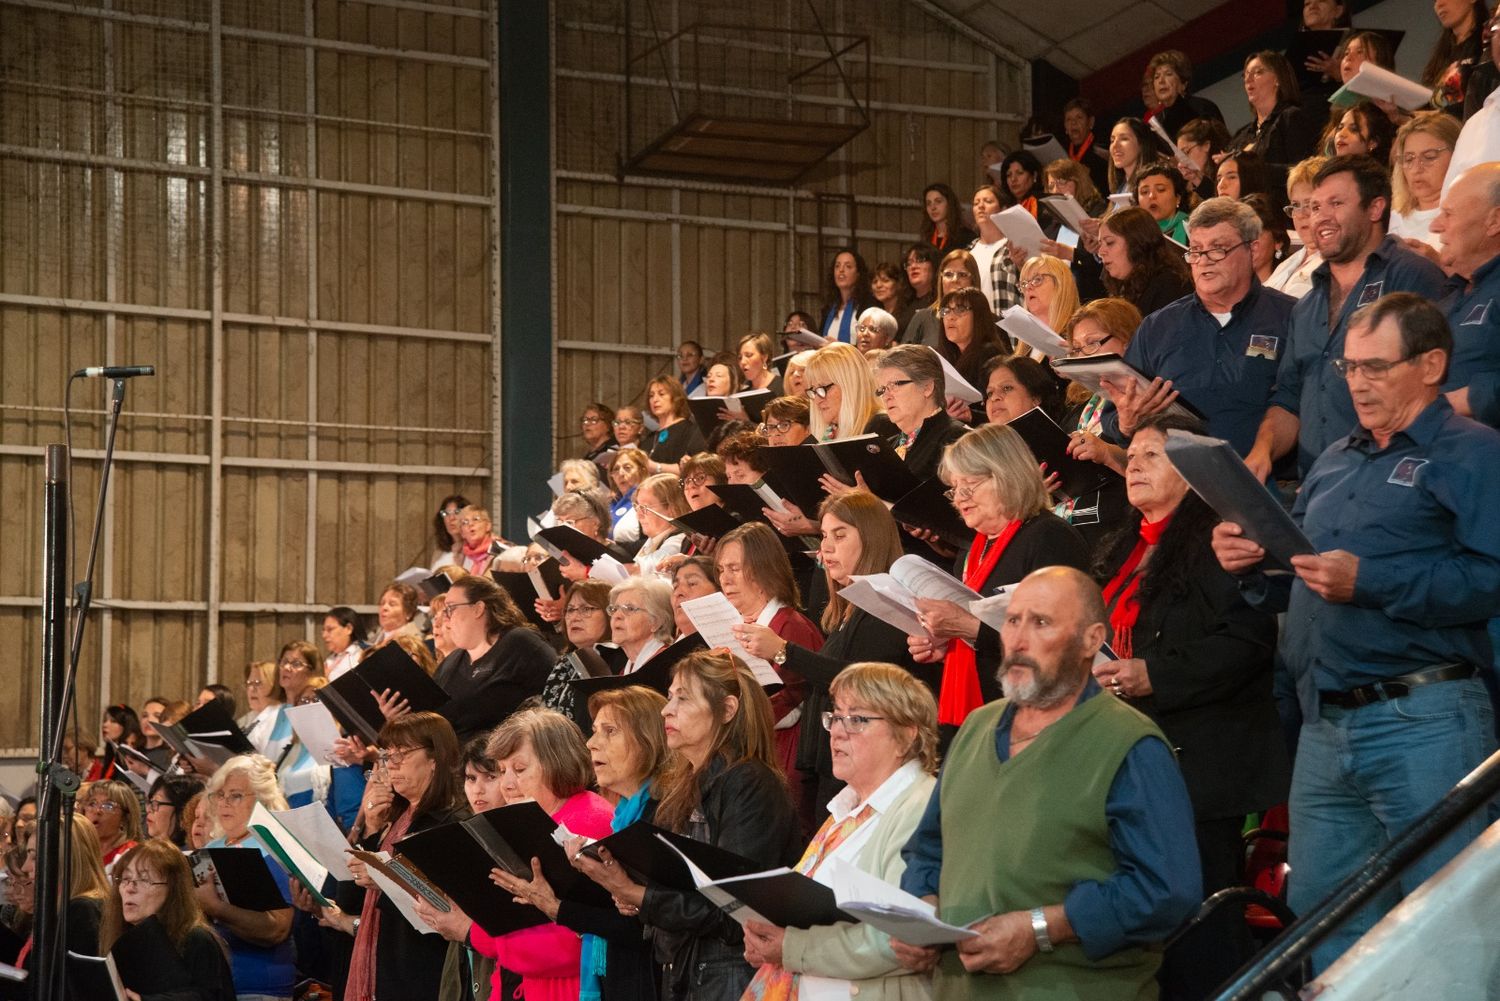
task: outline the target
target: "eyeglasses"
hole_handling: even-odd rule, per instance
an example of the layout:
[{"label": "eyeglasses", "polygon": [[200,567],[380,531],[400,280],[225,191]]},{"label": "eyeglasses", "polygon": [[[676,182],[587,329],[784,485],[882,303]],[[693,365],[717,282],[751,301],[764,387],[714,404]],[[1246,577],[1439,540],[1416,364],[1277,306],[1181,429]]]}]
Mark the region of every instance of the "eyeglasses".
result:
[{"label": "eyeglasses", "polygon": [[857,324],[855,328],[856,332],[869,333],[879,333],[878,328],[872,322],[864,321]]},{"label": "eyeglasses", "polygon": [[474,601],[468,602],[449,602],[444,605],[443,612],[450,617],[456,609],[481,604],[480,602]]},{"label": "eyeglasses", "polygon": [[1411,362],[1420,356],[1412,355],[1393,361],[1381,359],[1353,360],[1346,358],[1331,359],[1331,364],[1335,371],[1346,380],[1358,372],[1363,372],[1364,376],[1373,381],[1379,381],[1385,379],[1393,368],[1402,364]]},{"label": "eyeglasses", "polygon": [[[699,473],[680,478],[679,482],[680,486],[684,488],[705,486],[711,478],[706,474]],[[766,426],[762,425],[763,429]]]},{"label": "eyeglasses", "polygon": [[604,419],[597,416],[585,416],[580,419],[580,423],[584,425],[594,425],[604,423]]},{"label": "eyeglasses", "polygon": [[144,805],[145,811],[149,814],[155,813],[158,809],[175,809],[174,805],[170,802],[159,801],[155,800],[148,800]]},{"label": "eyeglasses", "polygon": [[611,604],[606,607],[606,612],[611,616],[620,613],[632,614],[644,612],[647,610],[639,606],[628,604]]},{"label": "eyeglasses", "polygon": [[1249,246],[1249,241],[1243,241],[1228,247],[1216,247],[1199,250],[1189,250],[1183,254],[1184,260],[1191,265],[1204,261],[1211,263],[1218,263],[1222,261],[1234,250],[1244,246]]},{"label": "eyeglasses", "polygon": [[417,748],[407,748],[403,749],[383,749],[379,751],[379,757],[381,762],[388,767],[399,768],[410,755],[421,749]]},{"label": "eyeglasses", "polygon": [[894,380],[884,385],[877,387],[876,392],[877,396],[883,398],[894,393],[898,388],[913,384],[914,380],[910,379],[905,379],[901,380]]},{"label": "eyeglasses", "polygon": [[116,880],[116,885],[123,890],[127,889],[131,890],[154,886],[165,886],[169,884],[165,881],[155,880],[148,880],[141,878],[120,876]]},{"label": "eyeglasses", "polygon": [[227,793],[221,790],[207,794],[207,800],[218,802],[223,802],[236,807],[240,805],[247,799],[251,797],[251,793],[239,792],[233,792]]},{"label": "eyeglasses", "polygon": [[941,308],[939,312],[939,316],[945,318],[949,316],[963,316],[971,314],[971,307],[965,304],[958,304]]},{"label": "eyeglasses", "polygon": [[86,812],[92,810],[108,814],[115,813],[120,811],[120,805],[112,801],[106,801],[92,800],[82,804],[81,809]]},{"label": "eyeglasses", "polygon": [[264,687],[264,682],[258,677],[252,677],[246,680],[245,684],[247,688],[259,688]]},{"label": "eyeglasses", "polygon": [[1017,282],[1017,288],[1023,293],[1040,287],[1046,280],[1052,280],[1053,276],[1046,274],[1042,274]]},{"label": "eyeglasses", "polygon": [[772,433],[781,434],[787,433],[791,430],[793,422],[787,421],[781,422],[764,422],[759,425],[757,429],[759,433],[764,435]]},{"label": "eyeglasses", "polygon": [[1301,215],[1306,215],[1312,212],[1314,203],[1310,202],[1301,202],[1293,201],[1283,207],[1284,213],[1289,217],[1295,217]]},{"label": "eyeglasses", "polygon": [[288,659],[280,662],[278,666],[285,669],[302,670],[309,670],[311,666],[304,661]]},{"label": "eyeglasses", "polygon": [[579,616],[590,615],[602,611],[599,607],[590,605],[569,605],[564,608],[564,614],[567,616]]},{"label": "eyeglasses", "polygon": [[954,281],[963,278],[969,277],[968,271],[945,270],[941,272],[941,279],[948,281]]},{"label": "eyeglasses", "polygon": [[831,390],[836,384],[831,382],[826,384],[814,386],[808,386],[806,389],[806,395],[810,397],[815,397],[819,399],[825,399]]},{"label": "eyeglasses", "polygon": [[1405,153],[1399,158],[1399,162],[1402,167],[1408,169],[1416,169],[1419,164],[1423,167],[1429,167],[1434,165],[1444,153],[1449,152],[1450,147],[1440,147],[1417,153]]},{"label": "eyeglasses", "polygon": [[441,509],[436,513],[440,516],[445,518],[457,516],[461,510],[460,508],[449,508],[445,509]]},{"label": "eyeglasses", "polygon": [[644,421],[636,419],[616,419],[611,422],[614,427],[627,427],[633,425],[642,425]]},{"label": "eyeglasses", "polygon": [[1113,339],[1113,334],[1091,340],[1075,341],[1070,344],[1068,351],[1069,356],[1090,356],[1095,354],[1109,341]]},{"label": "eyeglasses", "polygon": [[821,715],[822,724],[825,730],[831,731],[835,723],[842,724],[847,734],[854,735],[862,733],[871,722],[884,720],[886,717],[880,717],[857,715],[847,715],[824,711]]},{"label": "eyeglasses", "polygon": [[968,486],[951,488],[943,492],[943,496],[950,501],[959,500],[966,500],[972,497],[975,492],[988,481],[982,481],[981,483]]}]

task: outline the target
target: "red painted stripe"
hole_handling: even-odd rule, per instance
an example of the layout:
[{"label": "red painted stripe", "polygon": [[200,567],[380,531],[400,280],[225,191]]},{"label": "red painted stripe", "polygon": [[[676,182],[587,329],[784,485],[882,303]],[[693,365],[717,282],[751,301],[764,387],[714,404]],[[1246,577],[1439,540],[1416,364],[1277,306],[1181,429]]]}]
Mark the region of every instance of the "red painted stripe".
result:
[{"label": "red painted stripe", "polygon": [[1194,64],[1200,64],[1232,50],[1283,24],[1287,18],[1284,4],[1230,0],[1171,33],[1097,71],[1080,82],[1080,92],[1097,107],[1105,108],[1117,105],[1139,96],[1141,78],[1152,54],[1169,49],[1178,49],[1186,53]]}]

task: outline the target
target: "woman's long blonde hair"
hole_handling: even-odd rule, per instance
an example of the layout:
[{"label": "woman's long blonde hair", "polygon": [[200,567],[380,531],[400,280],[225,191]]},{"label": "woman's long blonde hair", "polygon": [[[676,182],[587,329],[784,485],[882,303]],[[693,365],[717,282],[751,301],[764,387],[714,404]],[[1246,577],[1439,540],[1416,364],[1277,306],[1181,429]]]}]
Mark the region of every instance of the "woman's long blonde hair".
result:
[{"label": "woman's long blonde hair", "polygon": [[[808,387],[833,383],[841,388],[841,403],[837,419],[837,438],[848,438],[862,434],[867,423],[883,409],[875,393],[874,379],[867,359],[851,344],[835,342],[818,349],[806,365],[805,378]],[[813,406],[810,413],[810,431],[816,439],[823,440],[829,424],[821,417],[817,407]]]}]

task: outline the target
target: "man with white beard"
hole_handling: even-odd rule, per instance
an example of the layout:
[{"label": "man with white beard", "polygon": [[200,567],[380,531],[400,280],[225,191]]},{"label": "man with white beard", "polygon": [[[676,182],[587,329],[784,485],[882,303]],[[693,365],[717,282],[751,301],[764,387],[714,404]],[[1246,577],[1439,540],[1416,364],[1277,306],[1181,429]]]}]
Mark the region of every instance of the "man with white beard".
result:
[{"label": "man with white beard", "polygon": [[1157,998],[1158,944],[1194,911],[1202,896],[1191,805],[1171,748],[1153,722],[1098,687],[1090,667],[1109,630],[1099,586],[1077,569],[1048,566],[1027,576],[1014,591],[1001,632],[1006,655],[1000,670],[1004,697],[971,713],[953,741],[925,815],[904,851],[903,888],[934,903],[944,922],[973,926],[980,934],[945,952],[892,941],[897,960],[913,971],[935,970],[936,999],[1010,999],[1031,995],[1085,999]]}]

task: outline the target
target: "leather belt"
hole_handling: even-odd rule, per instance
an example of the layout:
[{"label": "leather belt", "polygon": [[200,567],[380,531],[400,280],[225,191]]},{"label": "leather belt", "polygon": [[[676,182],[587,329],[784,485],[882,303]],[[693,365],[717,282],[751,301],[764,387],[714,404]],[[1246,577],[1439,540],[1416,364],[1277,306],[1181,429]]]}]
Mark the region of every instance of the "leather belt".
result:
[{"label": "leather belt", "polygon": [[1414,688],[1448,681],[1469,679],[1476,675],[1476,669],[1471,664],[1446,664],[1418,672],[1360,686],[1344,691],[1319,691],[1320,705],[1344,708],[1357,708],[1378,702],[1404,697]]}]

